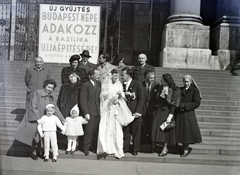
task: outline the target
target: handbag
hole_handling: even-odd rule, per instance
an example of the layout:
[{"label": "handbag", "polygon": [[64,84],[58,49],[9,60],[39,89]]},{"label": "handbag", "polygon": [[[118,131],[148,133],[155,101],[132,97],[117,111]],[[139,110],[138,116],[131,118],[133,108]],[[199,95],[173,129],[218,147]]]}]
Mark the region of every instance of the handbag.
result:
[{"label": "handbag", "polygon": [[164,130],[166,132],[171,131],[176,125],[174,121],[171,121],[166,127]]}]

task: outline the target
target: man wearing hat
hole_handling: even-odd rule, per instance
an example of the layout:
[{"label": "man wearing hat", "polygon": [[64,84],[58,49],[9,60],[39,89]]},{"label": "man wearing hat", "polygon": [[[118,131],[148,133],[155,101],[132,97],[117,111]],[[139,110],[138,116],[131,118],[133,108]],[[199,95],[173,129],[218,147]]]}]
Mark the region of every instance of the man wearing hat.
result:
[{"label": "man wearing hat", "polygon": [[74,55],[72,55],[69,60],[70,64],[70,67],[64,67],[62,70],[61,74],[61,78],[62,84],[70,83],[70,81],[68,77],[70,74],[74,72],[80,77],[82,83],[83,82],[84,82],[88,80],[88,75],[86,70],[82,68],[80,68],[78,67],[79,63],[80,56],[76,54]]},{"label": "man wearing hat", "polygon": [[89,51],[87,50],[83,50],[82,54],[80,54],[82,58],[82,59],[79,63],[79,68],[85,69],[87,72],[93,68],[94,68],[95,64],[92,63],[87,60],[92,56],[89,55]]}]

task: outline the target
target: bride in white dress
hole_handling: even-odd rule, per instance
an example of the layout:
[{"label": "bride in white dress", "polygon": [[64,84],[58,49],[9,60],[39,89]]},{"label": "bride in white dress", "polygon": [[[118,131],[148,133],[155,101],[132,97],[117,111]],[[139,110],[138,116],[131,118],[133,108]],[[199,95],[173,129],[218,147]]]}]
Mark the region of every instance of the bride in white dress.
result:
[{"label": "bride in white dress", "polygon": [[134,118],[126,103],[124,99],[125,97],[122,84],[119,80],[118,72],[116,69],[112,69],[107,78],[103,81],[100,97],[100,113],[101,119],[100,117],[99,131],[97,151],[97,154],[114,154],[116,158],[120,158],[124,156],[123,147],[123,132],[122,127],[127,125],[132,122]]}]

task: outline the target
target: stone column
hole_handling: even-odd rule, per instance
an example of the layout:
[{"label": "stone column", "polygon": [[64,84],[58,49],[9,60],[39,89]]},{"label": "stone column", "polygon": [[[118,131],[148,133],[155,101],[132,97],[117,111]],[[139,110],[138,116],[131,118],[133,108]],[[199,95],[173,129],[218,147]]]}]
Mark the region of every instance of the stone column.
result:
[{"label": "stone column", "polygon": [[217,10],[216,19],[217,19],[211,30],[211,42],[210,47],[212,50],[214,55],[217,55],[221,64],[221,68],[224,69],[231,69],[232,65],[237,61],[240,61],[240,9],[240,5],[239,1],[233,0],[223,1],[217,0]]},{"label": "stone column", "polygon": [[167,67],[181,68],[198,69],[219,69],[218,61],[216,57],[211,56],[211,50],[209,49],[210,37],[210,33],[209,26],[204,26],[201,21],[200,12],[200,0],[171,0],[170,12],[170,16],[168,18],[168,22],[165,26],[162,33],[161,49],[160,56],[160,66]]},{"label": "stone column", "polygon": [[200,0],[171,0],[170,9],[170,15],[168,19],[168,22],[186,21],[190,21],[199,22],[201,23],[202,18],[200,16]]}]

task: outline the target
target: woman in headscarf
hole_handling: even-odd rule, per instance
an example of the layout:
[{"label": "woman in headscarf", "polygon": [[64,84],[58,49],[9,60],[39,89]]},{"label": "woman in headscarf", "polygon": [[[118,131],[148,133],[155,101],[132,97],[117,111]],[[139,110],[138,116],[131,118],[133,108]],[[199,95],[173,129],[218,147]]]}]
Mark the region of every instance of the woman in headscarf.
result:
[{"label": "woman in headscarf", "polygon": [[200,106],[200,102],[202,98],[200,91],[196,83],[193,78],[189,75],[184,75],[183,80],[184,87],[181,87],[181,101],[179,107],[176,111],[176,142],[178,143],[182,143],[183,147],[181,148],[183,148],[181,152],[181,157],[185,157],[188,156],[189,152],[189,144],[197,143],[201,143],[202,141],[200,130],[199,128],[194,110],[198,108]]}]

